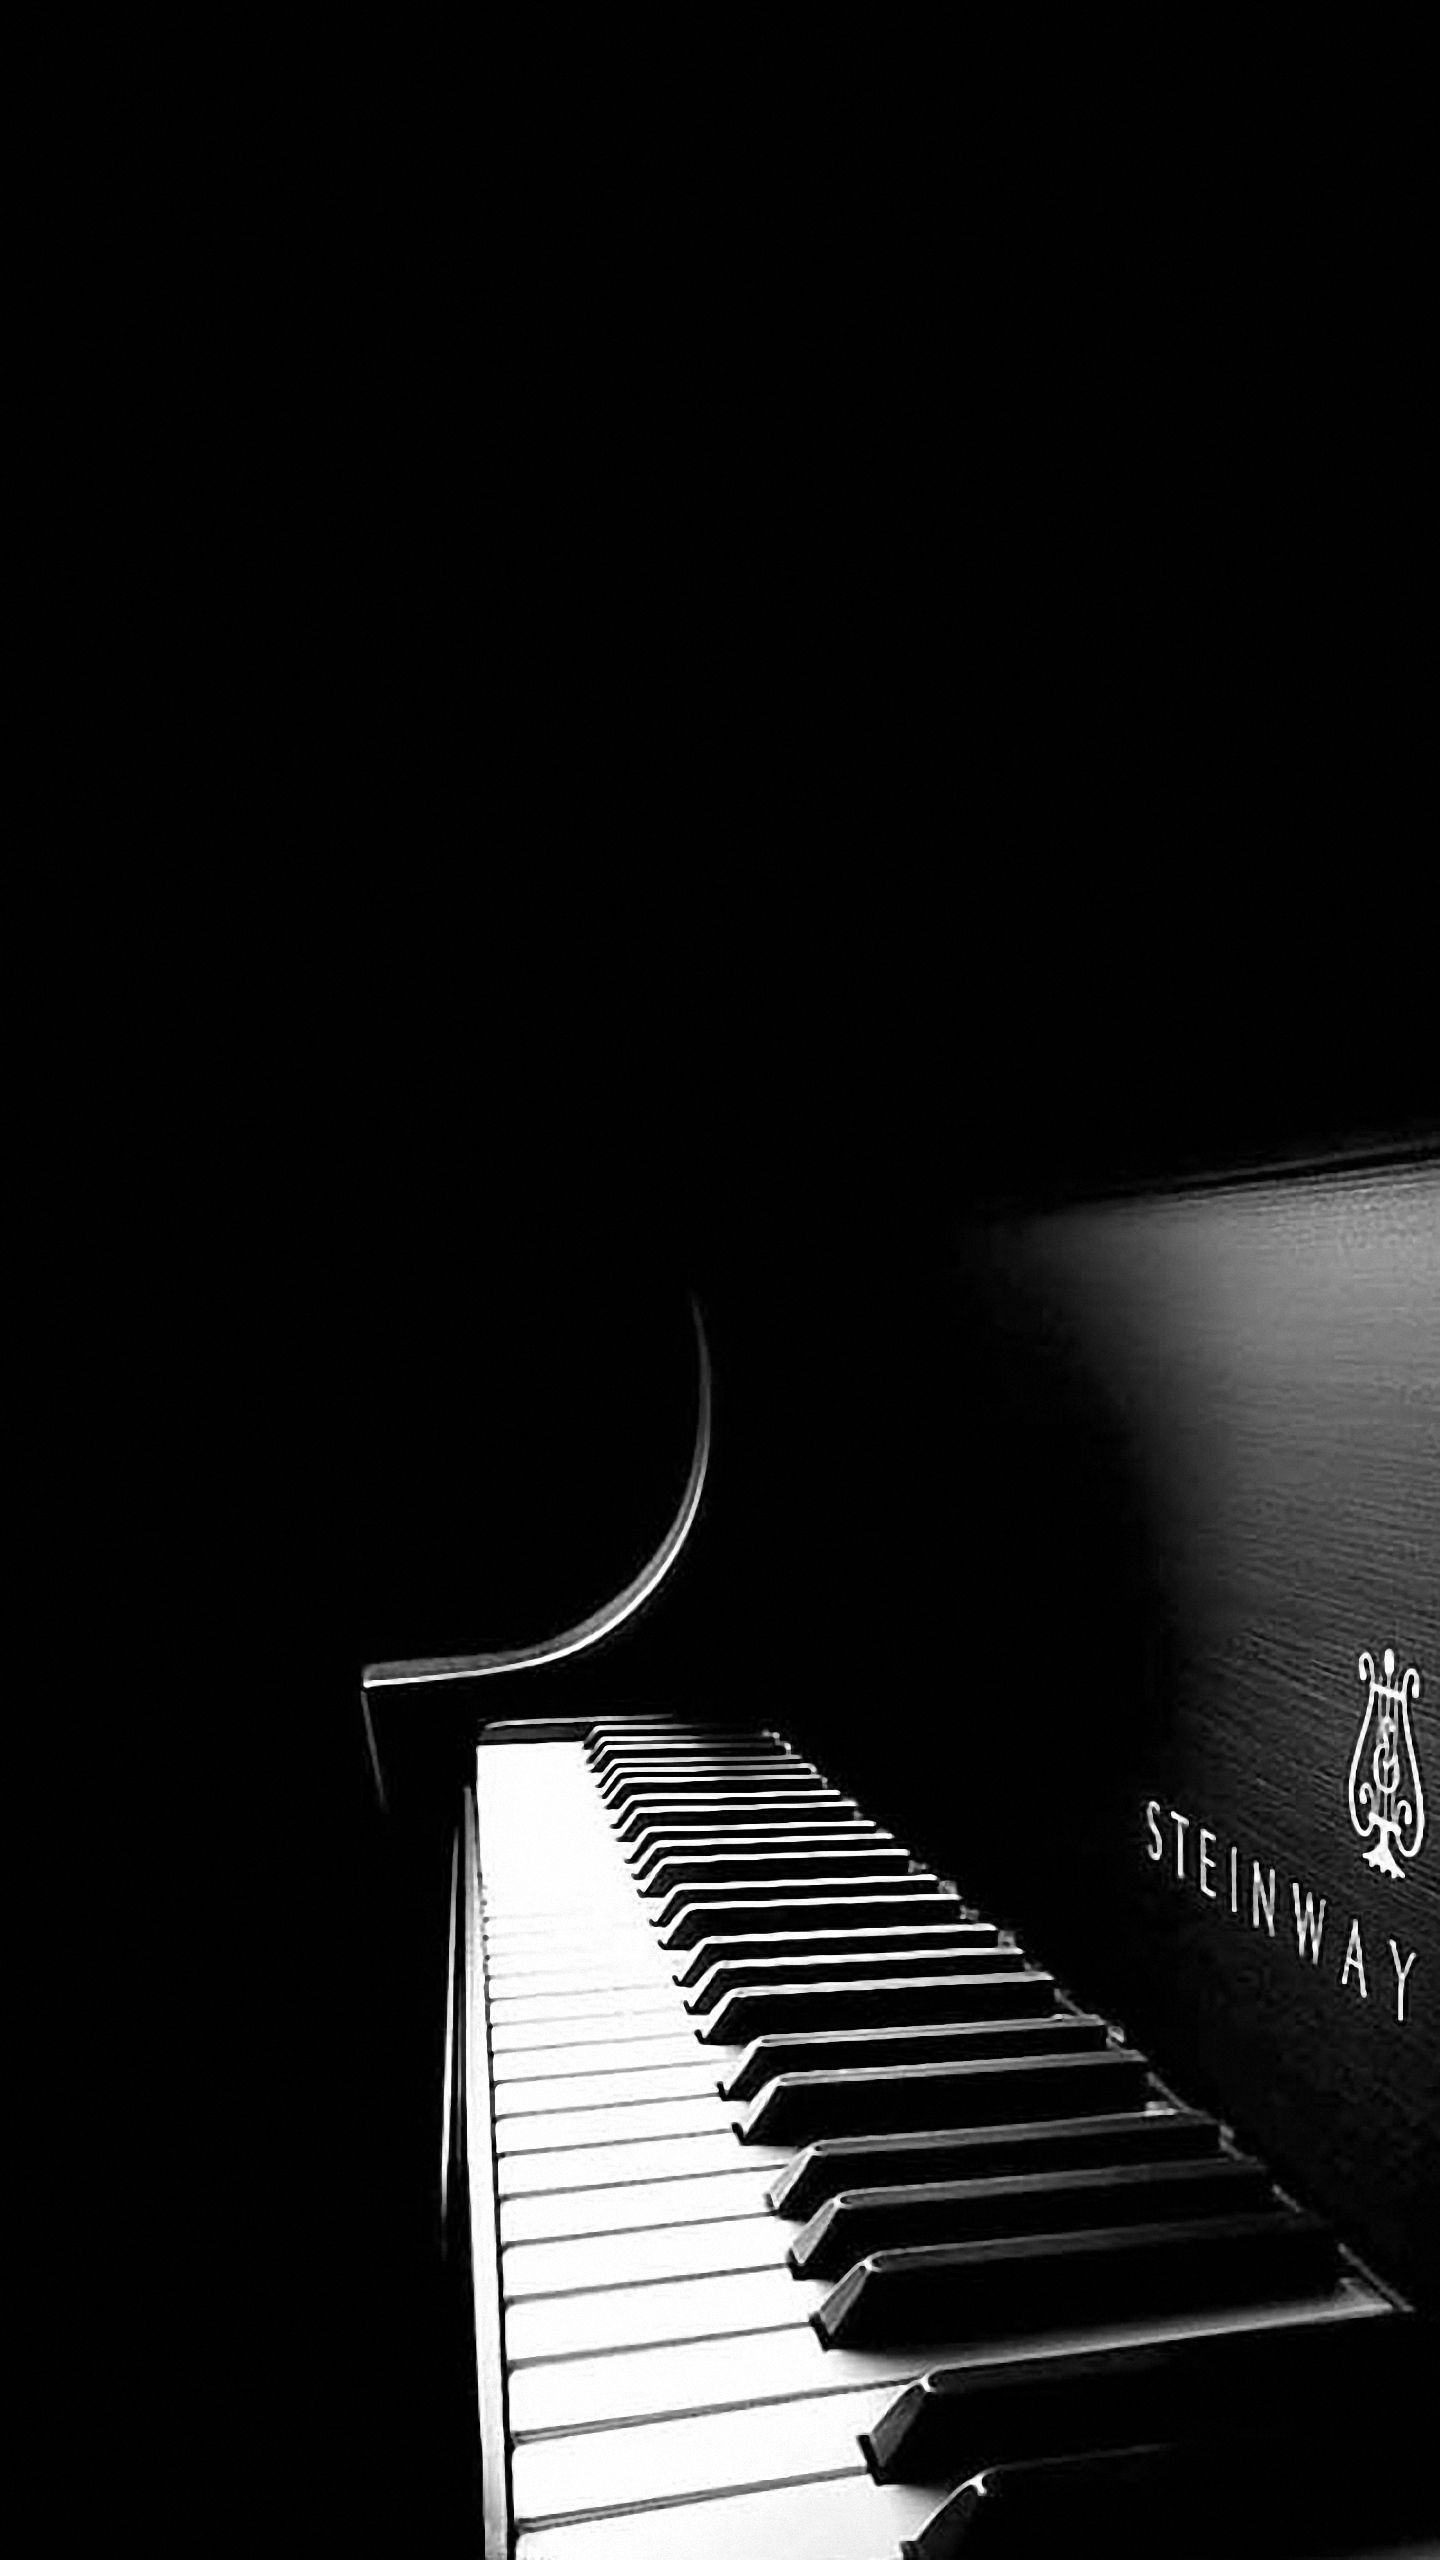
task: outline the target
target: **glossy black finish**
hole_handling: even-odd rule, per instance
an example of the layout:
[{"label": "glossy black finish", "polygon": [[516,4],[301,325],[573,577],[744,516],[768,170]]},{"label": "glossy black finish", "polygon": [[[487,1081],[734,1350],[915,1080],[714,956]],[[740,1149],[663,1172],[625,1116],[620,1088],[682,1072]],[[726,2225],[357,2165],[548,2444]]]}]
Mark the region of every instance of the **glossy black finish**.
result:
[{"label": "glossy black finish", "polygon": [[858,1929],[971,1923],[957,1895],[940,1892],[918,1896],[892,1896],[879,1889],[844,1891],[807,1900],[765,1902],[744,1900],[714,1905],[702,1922],[685,1916],[661,1933],[661,1944],[678,1952],[696,1945],[700,1937],[734,1937],[798,1927],[819,1929],[849,1926]]},{"label": "glossy black finish", "polygon": [[963,2487],[906,2549],[906,2560],[1028,2560],[1060,2550],[1105,2552],[1108,2560],[1149,2560],[1160,2550],[1178,2560],[1212,2560],[1215,2553],[1264,2553],[1267,2560],[1336,2560],[1357,2553],[1365,2560],[1429,2560],[1440,2525],[1440,2495],[1429,2447],[1406,2437],[1381,2462],[1358,2463],[1336,2445],[1333,2415],[1323,2408],[1291,2432],[1271,2431],[1258,2408],[1244,2433],[1218,2435],[1200,2444],[1101,2452],[1027,2464],[1000,2465]]},{"label": "glossy black finish", "polygon": [[[813,1864],[797,1865],[794,1872],[778,1878],[745,1879],[738,1888],[746,1900],[772,1898],[778,1903],[799,1898],[821,1900],[853,1887],[854,1878],[832,1873],[829,1857],[823,1857]],[[736,1896],[737,1883],[730,1880],[685,1883],[668,1889],[651,1915],[658,1932],[666,1932],[686,1910],[722,1906]],[[887,1873],[880,1881],[887,1895],[929,1896],[941,1881],[927,1870],[910,1873]]]},{"label": "glossy black finish", "polygon": [[984,1950],[1001,1953],[994,1929],[986,1924],[936,1918],[930,1897],[915,1898],[919,1916],[912,1925],[898,1919],[884,1926],[836,1925],[828,1917],[832,1906],[817,1905],[817,1927],[746,1931],[730,1935],[706,1935],[676,1955],[675,1979],[691,1988],[714,1966],[753,1959],[764,1962],[791,1956],[816,1957],[840,1956],[867,1959],[872,1973],[884,1973],[893,1957],[953,1952],[962,1959]]},{"label": "glossy black finish", "polygon": [[1059,2119],[819,2140],[803,2149],[768,2190],[773,2209],[791,2219],[807,2219],[831,2196],[863,2187],[937,2179],[1030,2174],[1049,2168],[1076,2168],[1137,2158],[1198,2157],[1214,2154],[1220,2142],[1216,2120],[1193,2110],[1168,2113],[1120,2112]]},{"label": "glossy black finish", "polygon": [[1103,2020],[1077,2015],[1053,2015],[1041,2018],[971,2022],[938,2022],[914,2025],[767,2035],[753,2041],[721,2084],[721,2094],[731,2100],[750,2099],[777,2075],[811,2070],[886,2067],[912,2062],[962,2061],[1010,2054],[1099,2050],[1109,2034]]},{"label": "glossy black finish", "polygon": [[1021,2058],[880,2070],[780,2076],[752,2103],[741,2126],[741,2140],[803,2144],[822,2137],[860,2131],[904,2131],[968,2121],[1007,2121],[1026,2114],[1064,2115],[1109,2104],[1121,2108],[1137,2105],[1147,2093],[1148,2074],[1143,2055],[1112,2047],[1096,2053]]},{"label": "glossy black finish", "polygon": [[[685,1997],[685,2007],[692,2016],[701,2017],[718,2005],[730,1991],[746,1985],[817,1984],[863,1979],[874,1974],[874,1957],[838,1951],[822,1955],[801,1954],[783,1957],[738,1956],[712,1966]],[[940,1949],[897,1951],[887,1959],[887,1971],[914,1980],[971,1973],[1006,1973],[1014,1963],[1012,1952],[998,1947],[971,1949],[946,1946]]]},{"label": "glossy black finish", "polygon": [[739,1989],[726,1995],[698,2030],[701,2042],[734,2042],[769,2033],[1044,2015],[1055,2007],[1054,1979],[1041,1971],[1006,1970],[990,1976],[956,1973],[907,1979],[891,1972],[858,1980]]},{"label": "glossy black finish", "polygon": [[1224,2154],[1208,2160],[1127,2163],[1109,2167],[843,2192],[826,2203],[797,2236],[787,2256],[799,2276],[835,2278],[873,2252],[959,2243],[1030,2232],[1062,2231],[1277,2209],[1263,2165]]},{"label": "glossy black finish", "polygon": [[[666,1896],[683,1884],[743,1884],[753,1880],[800,1884],[813,1877],[829,1884],[904,1875],[912,1866],[908,1850],[899,1845],[826,1845],[812,1852],[782,1848],[752,1851],[683,1853],[663,1859],[642,1889],[646,1896]],[[933,1889],[937,1879],[928,1871],[924,1879],[927,1889]]]},{"label": "glossy black finish", "polygon": [[872,2472],[879,2482],[956,2478],[991,2463],[1162,2440],[1185,2441],[1264,2415],[1274,2425],[1308,2413],[1348,2425],[1357,2411],[1423,2406],[1433,2379],[1434,2349],[1411,2314],[1386,2312],[1373,2316],[1256,2327],[1040,2356],[991,2368],[939,2367],[904,2389],[861,2443]]},{"label": "glossy black finish", "polygon": [[843,1808],[830,1812],[814,1808],[802,1819],[739,1823],[721,1830],[705,1827],[689,1833],[666,1830],[647,1832],[626,1848],[626,1858],[639,1888],[644,1886],[667,1855],[720,1852],[731,1846],[756,1849],[778,1846],[811,1851],[834,1845],[845,1847],[894,1845],[894,1833]]},{"label": "glossy black finish", "polygon": [[814,2316],[814,2326],[826,2346],[880,2346],[940,2335],[973,2336],[1063,2322],[1103,2303],[1106,2317],[1122,2312],[1273,2299],[1318,2288],[1334,2277],[1337,2259],[1333,2236],[1317,2216],[1263,2211],[1249,2214],[876,2253],[851,2269]]}]

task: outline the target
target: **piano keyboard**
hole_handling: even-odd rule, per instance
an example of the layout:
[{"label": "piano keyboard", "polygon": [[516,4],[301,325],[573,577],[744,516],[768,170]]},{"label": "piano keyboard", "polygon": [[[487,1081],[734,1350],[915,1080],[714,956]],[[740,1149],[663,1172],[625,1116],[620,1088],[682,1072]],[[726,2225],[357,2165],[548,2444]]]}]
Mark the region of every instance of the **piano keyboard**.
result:
[{"label": "piano keyboard", "polygon": [[1069,2550],[1436,2552],[1435,2519],[1412,2428],[1385,2420],[1433,2369],[1419,2323],[1208,2116],[1175,2101],[1137,2052],[774,1733],[653,1718],[595,1722],[583,1740],[486,1742],[477,1754],[467,2106],[489,2560],[951,2560],[951,2555]]}]

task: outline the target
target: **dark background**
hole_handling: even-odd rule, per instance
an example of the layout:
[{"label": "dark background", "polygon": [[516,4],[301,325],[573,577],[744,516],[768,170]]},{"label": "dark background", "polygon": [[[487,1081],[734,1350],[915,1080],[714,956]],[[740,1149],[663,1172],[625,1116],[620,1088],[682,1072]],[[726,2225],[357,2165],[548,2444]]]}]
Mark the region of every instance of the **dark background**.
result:
[{"label": "dark background", "polygon": [[[64,889],[124,1025],[88,1070],[57,1180],[82,1208],[59,1268],[58,1477],[92,1486],[104,1599],[84,1714],[100,1760],[145,1758],[158,1943],[193,1968],[180,2049],[213,2024],[224,2056],[215,2106],[166,2116],[163,2169],[199,2162],[195,2215],[167,2214],[205,2297],[243,2293],[244,2233],[268,2271],[236,2359],[315,2496],[314,2520],[420,2548],[454,2485],[432,2263],[437,1880],[375,1817],[357,1710],[366,1659],[517,1641],[595,1606],[649,1548],[683,1476],[692,1416],[687,1290],[703,1301],[718,1380],[713,1482],[681,1575],[603,1675],[901,1731],[953,1665],[953,1415],[938,1391],[958,1233],[995,1207],[1391,1138],[1436,1116],[1407,1044],[1433,1012],[1413,882],[1428,734],[1414,633],[1424,578],[1410,169],[1330,42],[1220,72],[1221,122],[1180,133],[1200,65],[1099,67],[1124,148],[1112,155],[1069,65],[1027,63],[1003,97],[961,75],[923,138],[868,77],[833,111],[814,85],[647,63],[618,122],[568,55],[493,82],[481,128],[377,64],[327,63],[311,105],[276,67],[294,131],[181,119],[197,170],[149,180],[144,152],[85,239],[59,318],[83,356],[85,399],[51,395],[57,522],[86,528],[45,602],[81,672],[64,756],[100,879]],[[62,1082],[85,1013],[67,955],[23,1093],[27,1114]],[[261,1997],[242,2059],[211,1969],[226,1931]],[[1135,1601],[1098,1555],[1096,1641]],[[243,2127],[222,2180],[210,2144]]]}]

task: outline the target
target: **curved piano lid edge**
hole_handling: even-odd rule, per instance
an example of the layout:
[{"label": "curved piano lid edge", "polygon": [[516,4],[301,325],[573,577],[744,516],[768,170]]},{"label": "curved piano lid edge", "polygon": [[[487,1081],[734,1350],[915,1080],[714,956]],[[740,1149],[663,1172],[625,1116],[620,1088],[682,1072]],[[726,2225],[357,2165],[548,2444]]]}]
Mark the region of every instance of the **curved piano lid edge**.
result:
[{"label": "curved piano lid edge", "polygon": [[366,1741],[375,1785],[382,1807],[385,1793],[370,1707],[370,1693],[383,1690],[490,1677],[550,1664],[591,1649],[605,1640],[649,1601],[672,1570],[694,1526],[707,1474],[711,1444],[712,1376],[708,1345],[698,1300],[690,1299],[697,1346],[698,1386],[695,1440],[687,1480],[674,1516],[652,1555],[624,1588],[581,1621],[536,1642],[485,1653],[373,1664],[362,1671],[361,1692]]}]

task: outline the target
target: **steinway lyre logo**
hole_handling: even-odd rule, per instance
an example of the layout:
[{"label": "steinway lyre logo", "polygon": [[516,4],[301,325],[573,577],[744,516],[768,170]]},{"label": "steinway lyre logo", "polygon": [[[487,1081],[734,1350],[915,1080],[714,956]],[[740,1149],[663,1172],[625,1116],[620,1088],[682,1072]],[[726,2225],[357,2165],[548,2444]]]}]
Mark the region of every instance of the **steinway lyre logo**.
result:
[{"label": "steinway lyre logo", "polygon": [[1410,1666],[1395,1685],[1396,1654],[1388,1646],[1383,1653],[1383,1679],[1379,1676],[1368,1649],[1359,1654],[1358,1677],[1370,1687],[1351,1762],[1347,1789],[1351,1821],[1361,1841],[1378,1834],[1364,1861],[1391,1879],[1403,1878],[1405,1870],[1398,1860],[1414,1861],[1423,1843],[1426,1817],[1420,1772],[1409,1711],[1419,1692],[1419,1673]]}]

